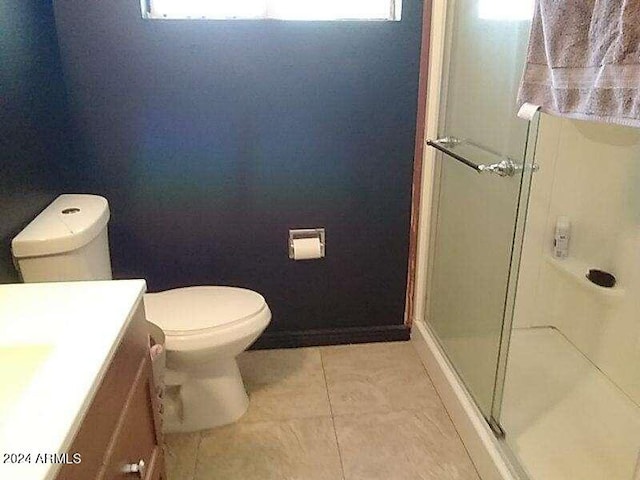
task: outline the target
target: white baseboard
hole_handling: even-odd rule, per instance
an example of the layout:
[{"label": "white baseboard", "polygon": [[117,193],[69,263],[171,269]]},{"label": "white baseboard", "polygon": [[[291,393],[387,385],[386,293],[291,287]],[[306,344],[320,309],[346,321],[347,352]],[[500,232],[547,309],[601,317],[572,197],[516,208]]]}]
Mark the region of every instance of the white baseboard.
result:
[{"label": "white baseboard", "polygon": [[412,330],[411,339],[441,398],[482,480],[518,480],[519,477],[503,454],[499,443],[477,407],[463,386],[459,378],[427,326],[419,321],[414,323]]}]

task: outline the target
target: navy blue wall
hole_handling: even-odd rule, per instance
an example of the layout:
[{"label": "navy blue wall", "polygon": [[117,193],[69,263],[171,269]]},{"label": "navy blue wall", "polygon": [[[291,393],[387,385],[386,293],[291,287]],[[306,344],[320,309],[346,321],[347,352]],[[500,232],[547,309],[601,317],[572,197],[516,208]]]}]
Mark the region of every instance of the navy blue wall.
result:
[{"label": "navy blue wall", "polygon": [[73,169],[73,154],[69,112],[67,107],[51,1],[41,0],[0,0],[0,284],[19,280],[11,261],[10,241],[28,222],[66,187]]},{"label": "navy blue wall", "polygon": [[[106,195],[113,209],[110,236],[114,273],[118,278],[145,277],[152,291],[188,285],[223,284],[247,287],[263,293],[273,310],[272,332],[398,325],[403,323],[408,247],[412,167],[415,131],[422,4],[419,0],[404,0],[402,22],[145,21],[140,17],[139,0],[57,0],[56,19],[72,106],[77,118],[85,154],[83,179],[77,189]],[[321,261],[293,262],[287,258],[287,232],[290,227],[326,227],[327,231],[327,257]]]}]

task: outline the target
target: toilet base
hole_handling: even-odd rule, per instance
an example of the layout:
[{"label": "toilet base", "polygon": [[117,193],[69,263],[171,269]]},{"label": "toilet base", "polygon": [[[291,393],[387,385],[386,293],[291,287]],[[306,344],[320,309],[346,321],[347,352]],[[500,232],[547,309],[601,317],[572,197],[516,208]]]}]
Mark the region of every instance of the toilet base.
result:
[{"label": "toilet base", "polygon": [[[230,358],[213,362],[200,370],[185,372],[179,372],[178,376],[167,371],[167,393],[165,397],[163,429],[166,433],[181,432],[189,432],[209,429],[236,422],[246,411],[249,404],[249,399],[244,386],[236,359]],[[171,378],[179,378],[179,384],[171,384]]]}]

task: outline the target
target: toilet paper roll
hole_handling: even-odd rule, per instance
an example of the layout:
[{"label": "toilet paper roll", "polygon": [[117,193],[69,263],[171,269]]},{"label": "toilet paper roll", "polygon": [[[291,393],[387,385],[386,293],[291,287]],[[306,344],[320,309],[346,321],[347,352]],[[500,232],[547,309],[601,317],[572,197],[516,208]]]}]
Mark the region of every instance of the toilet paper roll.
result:
[{"label": "toilet paper roll", "polygon": [[316,237],[314,238],[301,238],[293,240],[293,256],[294,260],[300,260],[317,259],[322,257],[320,238]]}]

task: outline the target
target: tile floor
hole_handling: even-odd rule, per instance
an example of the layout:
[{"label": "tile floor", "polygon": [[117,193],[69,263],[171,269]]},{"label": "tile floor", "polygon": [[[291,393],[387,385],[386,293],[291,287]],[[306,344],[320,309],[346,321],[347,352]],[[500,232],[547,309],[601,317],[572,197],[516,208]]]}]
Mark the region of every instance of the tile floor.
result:
[{"label": "tile floor", "polygon": [[411,343],[379,343],[372,344],[246,352],[241,355],[239,362],[251,401],[249,410],[237,424],[199,433],[166,435],[168,480],[480,480]]}]

